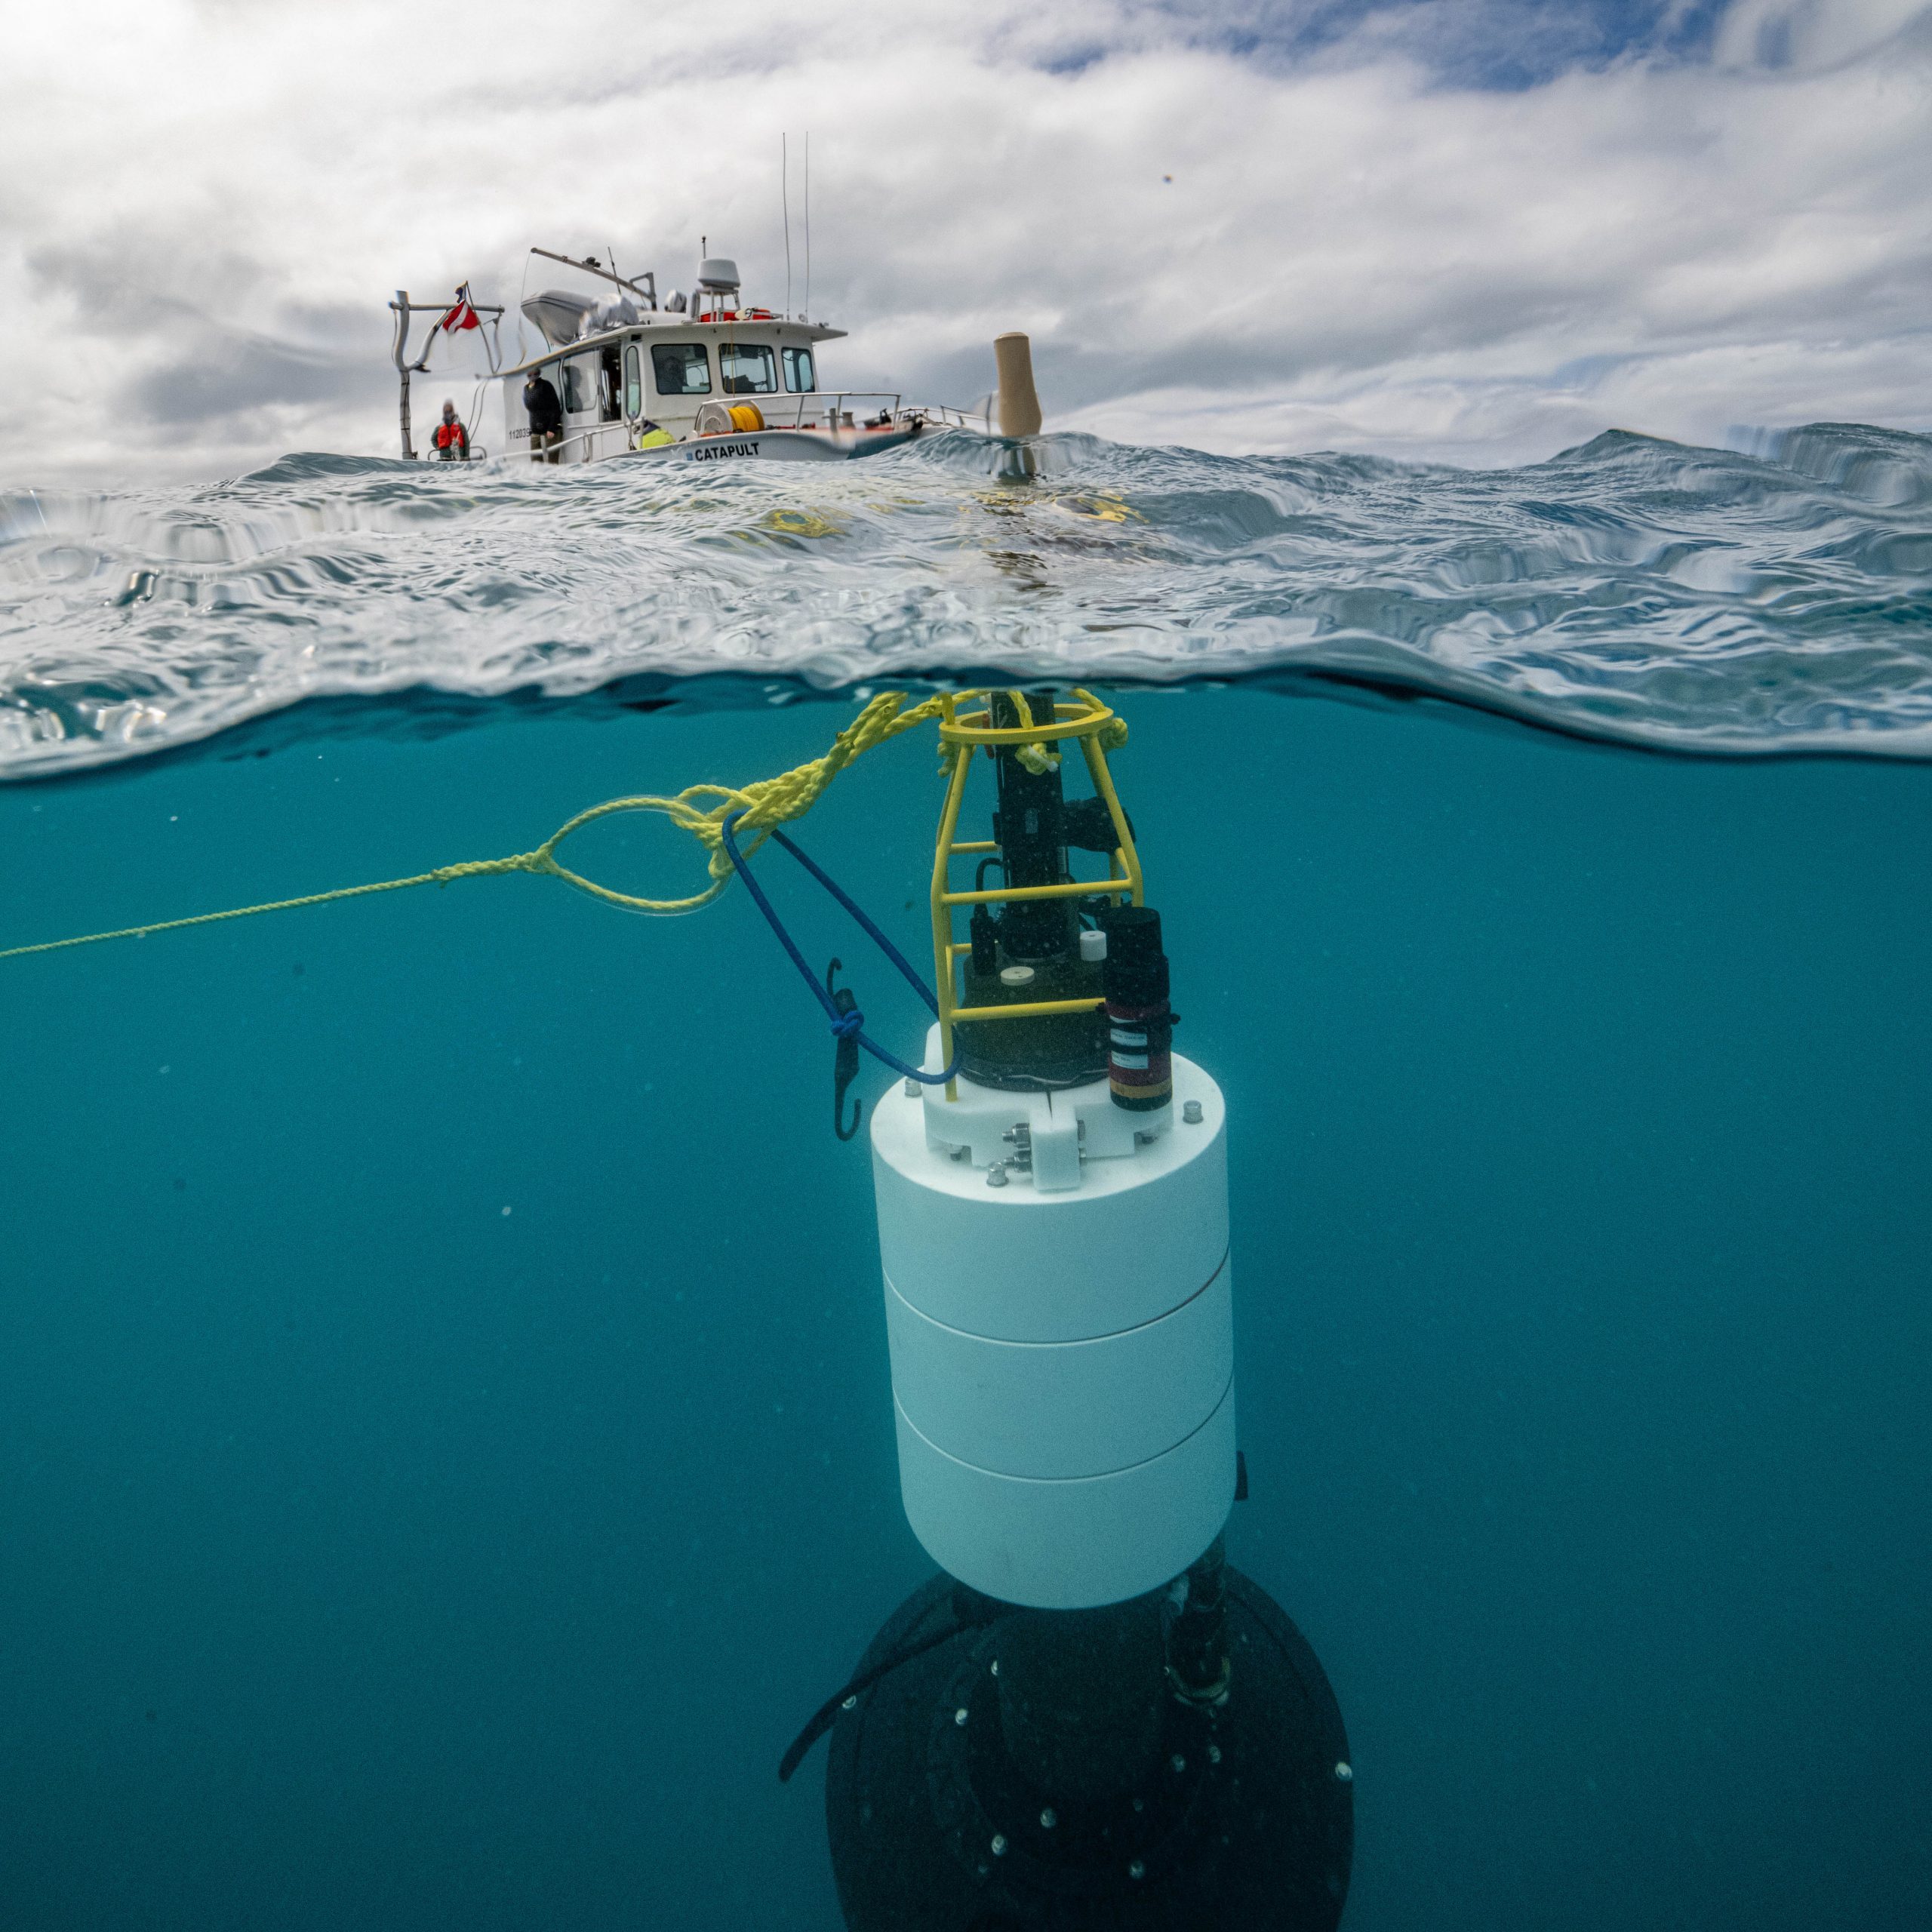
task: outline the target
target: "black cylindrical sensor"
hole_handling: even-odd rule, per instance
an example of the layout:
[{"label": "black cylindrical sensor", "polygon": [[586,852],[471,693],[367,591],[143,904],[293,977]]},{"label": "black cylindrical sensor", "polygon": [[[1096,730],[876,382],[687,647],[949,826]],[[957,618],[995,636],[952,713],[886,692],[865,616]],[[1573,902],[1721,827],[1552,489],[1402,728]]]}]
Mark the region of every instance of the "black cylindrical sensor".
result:
[{"label": "black cylindrical sensor", "polygon": [[1100,913],[1099,922],[1108,937],[1103,983],[1109,1032],[1109,1077],[1114,1103],[1130,1111],[1154,1111],[1172,1103],[1172,1078],[1169,963],[1162,949],[1159,914],[1151,908],[1128,905]]}]

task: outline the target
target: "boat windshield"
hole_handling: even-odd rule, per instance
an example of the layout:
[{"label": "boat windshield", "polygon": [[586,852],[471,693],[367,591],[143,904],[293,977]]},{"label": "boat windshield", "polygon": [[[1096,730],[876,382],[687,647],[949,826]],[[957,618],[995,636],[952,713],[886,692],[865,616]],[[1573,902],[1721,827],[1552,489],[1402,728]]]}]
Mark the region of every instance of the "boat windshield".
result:
[{"label": "boat windshield", "polygon": [[654,343],[651,347],[656,390],[661,397],[709,394],[711,389],[709,358],[704,343]]},{"label": "boat windshield", "polygon": [[727,342],[720,344],[719,355],[722,389],[728,393],[771,393],[777,389],[773,350],[765,345]]},{"label": "boat windshield", "polygon": [[808,347],[786,346],[782,352],[785,388],[791,392],[811,392],[816,389],[813,353]]}]

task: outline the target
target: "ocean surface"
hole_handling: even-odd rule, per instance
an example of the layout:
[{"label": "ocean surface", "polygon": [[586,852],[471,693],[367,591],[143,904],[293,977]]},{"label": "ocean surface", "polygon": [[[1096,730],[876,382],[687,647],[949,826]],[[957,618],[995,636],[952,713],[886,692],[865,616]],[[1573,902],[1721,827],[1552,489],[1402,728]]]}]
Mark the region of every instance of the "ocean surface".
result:
[{"label": "ocean surface", "polygon": [[[1349,1722],[1357,1820],[1351,1932],[1802,1932],[1918,1924],[1932,1888],[1932,438],[1830,425],[1718,451],[1614,435],[1524,470],[1472,473],[1340,457],[1240,460],[1049,438],[1029,481],[962,437],[844,468],[463,472],[309,455],[207,489],[0,494],[1,949],[524,851],[601,798],[768,775],[818,753],[867,692],[991,678],[1099,685],[1131,728],[1114,763],[1173,954],[1181,1045],[1229,1094],[1241,1442],[1252,1479],[1229,1547],[1315,1644]],[[833,1139],[825,1025],[741,892],[689,918],[651,920],[517,875],[0,961],[0,1921],[6,1932],[838,1927],[816,1757],[781,1787],[780,1754],[929,1566],[900,1514],[867,1157]],[[940,793],[930,731],[875,752],[837,781],[798,836],[917,958]],[[911,995],[822,898],[774,865],[768,875],[811,959],[841,953],[878,1035],[910,1048],[924,1030]],[[691,891],[700,863],[660,820],[593,826],[573,857],[624,891]]]}]

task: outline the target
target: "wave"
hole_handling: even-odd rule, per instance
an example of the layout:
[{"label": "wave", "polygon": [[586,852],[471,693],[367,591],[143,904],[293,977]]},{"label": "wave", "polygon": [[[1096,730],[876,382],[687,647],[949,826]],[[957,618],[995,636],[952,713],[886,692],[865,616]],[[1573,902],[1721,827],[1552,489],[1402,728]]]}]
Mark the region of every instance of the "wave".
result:
[{"label": "wave", "polygon": [[0,492],[0,776],[45,776],[198,742],[306,701],[423,694],[420,712],[445,721],[502,700],[727,703],[744,682],[783,693],[992,677],[1104,683],[1232,680],[1434,698],[1611,742],[1691,753],[1932,755],[1932,436],[1822,423],[1709,450],[1614,432],[1538,465],[1481,472],[1348,455],[1238,458],[1063,434],[1041,439],[1032,479],[1001,474],[1011,452],[977,436],[949,432],[863,463],[705,469],[623,461],[574,470],[488,463],[462,468],[300,453],[232,481],[183,491]]}]

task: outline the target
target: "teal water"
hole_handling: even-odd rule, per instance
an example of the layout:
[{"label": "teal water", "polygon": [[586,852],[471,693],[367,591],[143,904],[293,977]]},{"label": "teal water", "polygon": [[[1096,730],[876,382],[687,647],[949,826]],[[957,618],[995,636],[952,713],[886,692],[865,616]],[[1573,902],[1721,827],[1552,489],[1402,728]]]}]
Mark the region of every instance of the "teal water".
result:
[{"label": "teal water", "polygon": [[[0,1923],[29,1932],[838,1925],[814,1763],[781,1789],[777,1756],[928,1564],[900,1516],[866,1159],[833,1140],[823,1023],[740,894],[688,920],[645,921],[518,877],[4,963],[0,1288]],[[1242,1442],[1254,1481],[1229,1547],[1313,1641],[1349,1718],[1358,1829],[1350,1927],[1814,1927],[1915,1923],[1932,1874],[1923,1802],[1932,1595],[1928,1213],[1932,768],[1907,758],[1683,758],[1614,748],[1438,705],[1319,702],[1253,686],[1114,693],[1134,736],[1115,763],[1173,952],[1183,1043],[1229,1094]],[[687,701],[641,711],[636,681],[600,697],[298,706],[168,752],[0,789],[5,944],[516,851],[608,795],[769,773],[821,749],[852,699],[772,704],[765,685],[650,687]],[[925,740],[887,749],[841,779],[801,837],[912,949],[920,940],[938,783]],[[919,1037],[910,995],[795,877],[773,876],[811,957],[842,954],[881,1037]],[[688,849],[649,822],[593,832],[598,875],[648,891],[691,876]],[[1927,648],[1909,583],[1894,586],[1894,663]],[[1817,645],[1810,685],[1843,697],[1863,675]]]}]

